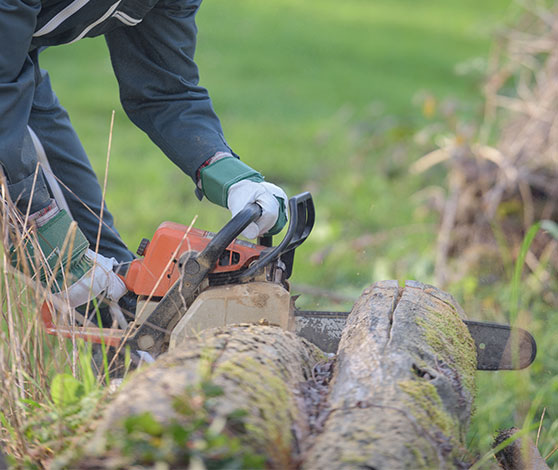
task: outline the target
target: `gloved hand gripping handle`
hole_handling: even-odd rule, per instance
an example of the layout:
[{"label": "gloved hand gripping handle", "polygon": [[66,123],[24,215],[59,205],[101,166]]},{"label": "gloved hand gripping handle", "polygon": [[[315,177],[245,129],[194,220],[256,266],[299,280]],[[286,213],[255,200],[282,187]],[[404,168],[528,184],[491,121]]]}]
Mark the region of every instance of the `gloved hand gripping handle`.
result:
[{"label": "gloved hand gripping handle", "polygon": [[[286,276],[287,280],[291,276],[295,249],[306,240],[312,230],[315,220],[315,210],[311,194],[308,191],[289,198],[289,209],[290,219],[288,228],[285,236],[278,246],[272,247],[265,253],[251,266],[247,270],[239,272],[235,278],[237,282],[247,282],[259,271],[272,262],[280,258],[286,265]],[[271,240],[269,240],[269,245],[272,245]]]}]

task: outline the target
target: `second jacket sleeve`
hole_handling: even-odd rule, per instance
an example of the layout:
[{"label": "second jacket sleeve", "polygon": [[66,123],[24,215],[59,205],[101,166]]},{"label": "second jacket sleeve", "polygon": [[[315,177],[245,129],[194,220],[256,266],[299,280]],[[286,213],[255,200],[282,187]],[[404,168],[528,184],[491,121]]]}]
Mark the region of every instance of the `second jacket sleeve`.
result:
[{"label": "second jacket sleeve", "polygon": [[35,86],[35,68],[29,53],[32,36],[35,28],[37,16],[40,10],[40,1],[28,0],[0,0],[0,161],[9,178],[14,182],[19,181],[35,171],[35,161],[26,162],[22,161],[25,142],[29,139],[27,127],[33,101]]},{"label": "second jacket sleeve", "polygon": [[206,89],[198,85],[198,70],[193,58],[196,40],[195,14],[200,1],[174,0],[161,0],[144,18],[142,22],[132,27],[120,27],[106,34],[112,63],[119,85],[122,105],[132,121],[149,135],[168,157],[196,182],[196,170],[208,159],[218,152],[232,152],[225,140],[219,120],[214,111]]}]

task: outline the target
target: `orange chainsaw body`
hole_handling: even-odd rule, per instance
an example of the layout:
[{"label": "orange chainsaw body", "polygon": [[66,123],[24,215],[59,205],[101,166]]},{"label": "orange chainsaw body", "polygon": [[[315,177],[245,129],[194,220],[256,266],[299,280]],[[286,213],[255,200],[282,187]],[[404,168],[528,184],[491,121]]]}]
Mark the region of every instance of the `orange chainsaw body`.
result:
[{"label": "orange chainsaw body", "polygon": [[[139,252],[145,257],[132,261],[124,278],[127,289],[138,295],[156,297],[163,297],[180,275],[178,261],[184,252],[202,252],[215,234],[173,222],[163,222],[156,231],[151,241],[144,245]],[[259,256],[266,247],[239,240],[234,240],[223,253],[212,273],[232,272],[246,267]]]},{"label": "orange chainsaw body", "polygon": [[[125,276],[122,277],[128,289],[138,295],[149,297],[163,297],[180,275],[178,261],[184,252],[202,252],[213,237],[214,233],[168,221],[162,223],[158,228],[150,241],[144,240],[139,250],[143,257],[132,261]],[[47,301],[41,308],[42,319],[49,334],[56,334],[66,337],[76,336],[97,343],[103,342],[111,346],[118,346],[122,338],[122,330],[116,330],[105,328],[101,334],[99,328],[78,328],[55,324],[53,320],[53,310]],[[251,262],[259,258],[261,252],[267,247],[240,240],[234,240],[226,249],[211,273],[223,273],[236,271],[249,266]]]}]

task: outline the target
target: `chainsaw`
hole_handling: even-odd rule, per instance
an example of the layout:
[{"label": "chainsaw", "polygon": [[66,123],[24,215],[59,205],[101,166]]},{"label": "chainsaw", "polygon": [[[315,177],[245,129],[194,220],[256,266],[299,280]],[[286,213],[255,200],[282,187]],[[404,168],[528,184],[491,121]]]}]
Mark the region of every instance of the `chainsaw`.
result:
[{"label": "chainsaw", "polygon": [[[143,239],[138,249],[139,258],[132,261],[121,276],[127,288],[137,296],[135,312],[130,321],[119,321],[120,328],[101,328],[94,326],[74,326],[57,319],[52,305],[45,301],[42,308],[42,317],[48,333],[69,337],[73,336],[119,348],[125,345],[151,357],[156,357],[163,352],[177,348],[183,341],[204,329],[236,323],[260,323],[276,325],[293,332],[315,344],[327,353],[335,353],[349,312],[302,311],[296,308],[290,294],[289,279],[293,270],[295,249],[307,239],[314,225],[315,211],[311,195],[307,192],[293,197],[289,200],[290,219],[286,234],[278,245],[274,246],[270,236],[260,238],[256,244],[237,239],[241,232],[261,215],[261,208],[256,204],[250,204],[235,216],[217,234],[171,222],[162,222],[151,240]],[[536,357],[536,344],[533,337],[525,330],[500,324],[464,320],[476,346],[477,354],[477,370],[505,370],[526,368]]]}]

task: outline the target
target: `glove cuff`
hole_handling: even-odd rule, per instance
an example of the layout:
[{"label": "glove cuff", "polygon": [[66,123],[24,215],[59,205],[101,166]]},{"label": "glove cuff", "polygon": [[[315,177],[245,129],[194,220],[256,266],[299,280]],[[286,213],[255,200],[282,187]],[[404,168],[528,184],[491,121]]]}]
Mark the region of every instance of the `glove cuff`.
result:
[{"label": "glove cuff", "polygon": [[234,157],[225,157],[201,169],[200,176],[203,194],[212,202],[221,206],[227,208],[228,191],[231,186],[236,183],[243,180],[248,180],[256,182],[263,182],[264,178],[261,174],[238,159]]},{"label": "glove cuff", "polygon": [[275,235],[281,231],[286,224],[288,220],[286,207],[285,202],[281,197],[275,196],[279,204],[279,211],[276,223],[271,228],[266,235]]}]

